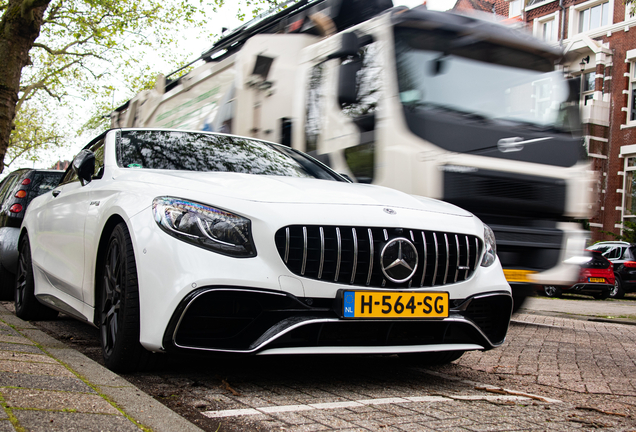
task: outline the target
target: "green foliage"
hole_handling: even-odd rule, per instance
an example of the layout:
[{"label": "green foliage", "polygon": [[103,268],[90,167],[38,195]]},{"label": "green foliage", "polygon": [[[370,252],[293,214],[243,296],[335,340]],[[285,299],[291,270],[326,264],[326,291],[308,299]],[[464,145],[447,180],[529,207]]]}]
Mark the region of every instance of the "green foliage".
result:
[{"label": "green foliage", "polygon": [[612,232],[606,231],[600,231],[603,233],[611,236],[615,239],[621,241],[625,241],[631,243],[636,243],[636,221],[631,220],[627,219],[622,222],[623,225],[622,234],[616,234]]},{"label": "green foliage", "polygon": [[22,162],[26,161],[35,162],[39,161],[42,152],[48,152],[68,146],[67,136],[62,125],[59,121],[59,113],[57,117],[58,122],[54,124],[47,108],[42,106],[32,105],[23,105],[22,109],[17,112],[14,120],[15,128],[11,135],[9,145],[4,162],[6,167],[10,169],[12,164],[17,160]]},{"label": "green foliage", "polygon": [[[180,37],[197,37],[193,32],[212,38],[204,31],[208,22],[225,2],[221,0],[52,0],[45,12],[40,34],[29,54],[32,63],[22,69],[21,84],[16,113],[15,127],[10,138],[10,146],[16,147],[8,153],[11,161],[25,156],[30,160],[37,160],[44,150],[64,144],[61,136],[66,136],[66,142],[74,138],[74,134],[69,135],[63,128],[66,118],[60,118],[58,113],[77,111],[78,102],[86,118],[86,108],[95,114],[78,133],[107,126],[109,121],[102,116],[126,101],[139,91],[152,87],[156,76],[160,71],[148,65],[149,56],[158,57],[166,64],[177,65],[175,69],[186,62],[188,53],[178,52],[176,43]],[[260,11],[259,4],[276,5],[277,0],[246,0],[246,5]],[[8,12],[8,0],[0,0],[0,19]]]}]

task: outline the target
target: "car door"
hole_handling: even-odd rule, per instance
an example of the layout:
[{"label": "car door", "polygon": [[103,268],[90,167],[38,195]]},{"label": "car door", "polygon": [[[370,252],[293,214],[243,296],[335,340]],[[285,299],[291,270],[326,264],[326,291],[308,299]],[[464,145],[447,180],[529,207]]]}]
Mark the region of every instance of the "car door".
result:
[{"label": "car door", "polygon": [[50,192],[44,194],[44,203],[38,203],[35,221],[34,238],[32,238],[32,252],[34,265],[45,274],[51,285],[57,289],[83,302],[82,290],[85,267],[85,242],[84,235],[86,219],[90,204],[90,193],[95,186],[93,181],[84,185],[73,170],[71,165],[59,185]]}]

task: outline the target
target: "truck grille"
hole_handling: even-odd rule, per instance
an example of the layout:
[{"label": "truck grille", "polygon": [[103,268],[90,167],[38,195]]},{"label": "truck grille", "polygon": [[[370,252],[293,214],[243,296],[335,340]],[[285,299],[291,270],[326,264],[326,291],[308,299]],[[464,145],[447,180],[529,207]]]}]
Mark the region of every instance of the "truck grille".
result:
[{"label": "truck grille", "polygon": [[[275,236],[276,247],[282,260],[293,274],[312,279],[357,286],[398,288],[438,286],[460,282],[470,278],[478,265],[481,257],[481,243],[478,237],[471,235],[397,228],[391,228],[336,226],[294,225],[279,229]],[[380,256],[385,244],[396,238],[405,238],[411,241],[418,253],[418,260],[416,272],[410,279],[401,283],[392,282],[386,278],[381,269]]]}]

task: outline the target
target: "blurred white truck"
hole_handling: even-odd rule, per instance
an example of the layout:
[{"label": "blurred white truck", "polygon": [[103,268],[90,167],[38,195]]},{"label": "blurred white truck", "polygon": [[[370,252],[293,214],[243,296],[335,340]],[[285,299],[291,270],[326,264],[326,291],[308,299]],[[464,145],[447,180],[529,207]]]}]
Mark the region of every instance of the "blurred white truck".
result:
[{"label": "blurred white truck", "polygon": [[153,90],[144,91],[111,113],[111,127],[166,127],[180,129],[219,131],[279,142],[307,152],[357,182],[384,185],[413,194],[445,200],[473,212],[494,229],[501,262],[519,307],[524,296],[537,285],[567,285],[578,279],[578,267],[563,262],[583,251],[587,234],[578,221],[591,217],[594,180],[580,128],[578,84],[567,81],[557,67],[563,53],[524,32],[489,20],[420,8],[392,7],[391,0],[305,0],[288,4],[286,9],[264,14],[225,35],[200,57],[196,68],[175,80],[160,75]]}]

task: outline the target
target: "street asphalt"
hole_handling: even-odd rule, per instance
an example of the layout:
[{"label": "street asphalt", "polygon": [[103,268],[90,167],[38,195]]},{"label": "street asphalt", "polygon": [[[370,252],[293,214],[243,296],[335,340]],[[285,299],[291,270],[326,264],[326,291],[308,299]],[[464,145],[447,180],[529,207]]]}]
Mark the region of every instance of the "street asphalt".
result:
[{"label": "street asphalt", "polygon": [[[82,354],[47,335],[30,324],[16,317],[4,304],[0,303],[0,403],[3,409],[0,413],[0,431],[77,431],[81,430],[102,431],[179,431],[188,432],[201,430],[128,382]],[[636,325],[636,301],[612,301],[558,300],[539,297],[528,298],[520,312],[590,320],[618,322]]]}]

